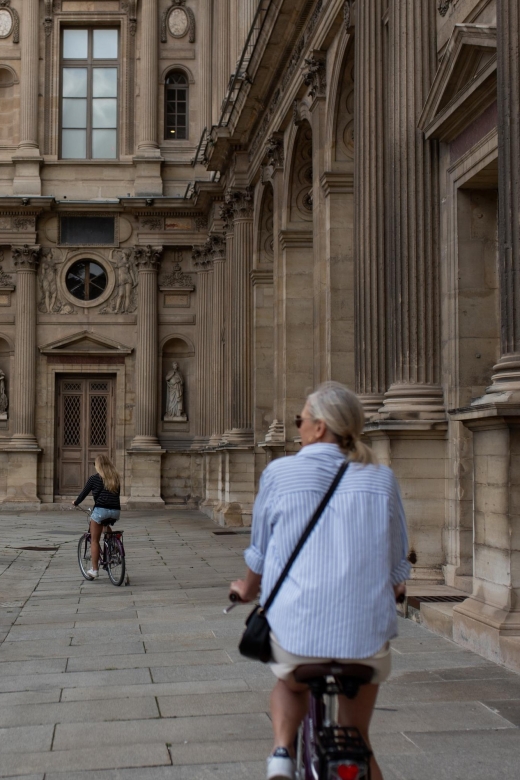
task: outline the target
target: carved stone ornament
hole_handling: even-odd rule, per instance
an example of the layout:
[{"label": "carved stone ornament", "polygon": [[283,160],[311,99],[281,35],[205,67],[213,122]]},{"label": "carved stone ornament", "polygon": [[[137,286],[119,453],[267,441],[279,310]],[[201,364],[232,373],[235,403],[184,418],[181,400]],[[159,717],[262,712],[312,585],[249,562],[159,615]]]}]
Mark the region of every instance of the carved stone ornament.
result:
[{"label": "carved stone ornament", "polygon": [[300,112],[300,102],[297,98],[293,102],[293,109],[292,113],[293,123],[297,128],[301,124],[302,120]]},{"label": "carved stone ornament", "polygon": [[164,228],[163,218],[159,217],[144,217],[140,219],[140,227],[152,231],[162,231]]},{"label": "carved stone ornament", "polygon": [[116,263],[115,271],[116,277],[116,282],[114,292],[110,300],[107,304],[100,312],[102,314],[127,314],[134,313],[137,309],[137,299],[138,277],[135,259],[135,251],[130,248],[125,249],[114,252],[111,259]]},{"label": "carved stone ornament", "polygon": [[160,265],[163,247],[152,247],[150,244],[145,247],[136,247],[134,251],[135,262],[139,270],[148,270],[157,271]]},{"label": "carved stone ornament", "polygon": [[303,77],[304,82],[309,88],[309,94],[311,98],[318,97],[324,97],[326,93],[326,65],[324,56],[320,53],[313,53],[310,58],[304,60]]},{"label": "carved stone ornament", "polygon": [[[226,198],[226,202],[220,206],[219,214],[220,218],[223,222],[223,229],[225,234],[233,232],[234,228],[234,222],[233,218],[234,216],[233,207],[230,201]],[[228,197],[230,197],[230,193],[228,193]]]},{"label": "carved stone ornament", "polygon": [[243,190],[239,190],[231,192],[230,201],[233,207],[235,218],[252,218],[253,214],[254,196],[253,187],[247,187]]},{"label": "carved stone ornament", "polygon": [[121,0],[121,12],[128,14],[129,24],[129,29],[130,35],[135,36],[137,28],[137,0]]},{"label": "carved stone ornament", "polygon": [[13,43],[18,44],[19,42],[20,22],[18,13],[15,9],[10,7],[11,0],[0,0],[0,39],[7,38],[12,34],[13,36]]},{"label": "carved stone ornament", "polygon": [[355,23],[355,0],[345,0],[343,9],[345,32],[350,33],[351,29]]},{"label": "carved stone ornament", "polygon": [[58,251],[51,248],[45,248],[41,250],[41,260],[39,269],[38,280],[40,293],[40,297],[38,305],[38,310],[43,313],[74,314],[76,311],[74,307],[60,298],[58,286],[58,267],[62,261],[61,256],[58,255]]},{"label": "carved stone ornament", "polygon": [[182,38],[189,34],[189,43],[195,43],[196,23],[194,12],[186,6],[186,0],[171,0],[172,5],[169,9],[163,12],[161,19],[161,42],[167,43],[167,32],[174,38]]},{"label": "carved stone ornament", "polygon": [[39,263],[40,253],[40,246],[30,246],[26,244],[21,247],[12,247],[12,259],[16,269],[19,270],[36,270]]},{"label": "carved stone ornament", "polygon": [[35,217],[14,217],[13,220],[13,227],[15,231],[21,232],[35,229]]},{"label": "carved stone ornament", "polygon": [[14,283],[11,275],[3,271],[2,263],[4,258],[3,250],[0,250],[0,288],[14,288]]},{"label": "carved stone ornament", "polygon": [[195,228],[198,233],[207,229],[207,218],[204,214],[195,218]]},{"label": "carved stone ornament", "polygon": [[445,16],[447,13],[452,0],[439,0],[438,5],[438,10],[441,16]]},{"label": "carved stone ornament", "polygon": [[46,36],[50,36],[52,32],[53,26],[53,18],[54,4],[54,0],[44,0],[44,30]]},{"label": "carved stone ornament", "polygon": [[213,259],[210,253],[208,253],[206,245],[202,245],[200,246],[193,246],[192,251],[192,260],[195,267],[200,271],[208,270],[212,267],[213,263]]},{"label": "carved stone ornament", "polygon": [[183,272],[181,268],[182,257],[182,253],[174,253],[174,261],[171,273],[163,275],[160,280],[160,287],[176,287],[193,289],[193,282],[191,276]]},{"label": "carved stone ornament", "polygon": [[283,169],[284,165],[284,156],[283,133],[275,133],[268,138],[266,145],[267,164],[274,169]]}]

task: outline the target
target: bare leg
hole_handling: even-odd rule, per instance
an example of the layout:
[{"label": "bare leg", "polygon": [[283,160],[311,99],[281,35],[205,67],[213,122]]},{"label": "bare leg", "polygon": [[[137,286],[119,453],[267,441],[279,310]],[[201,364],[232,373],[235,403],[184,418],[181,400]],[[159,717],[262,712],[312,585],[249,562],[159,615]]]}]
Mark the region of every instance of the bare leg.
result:
[{"label": "bare leg", "polygon": [[100,539],[103,529],[101,525],[92,520],[90,522],[91,544],[92,564],[92,568],[94,571],[98,571],[100,554]]},{"label": "bare leg", "polygon": [[271,712],[274,736],[274,748],[285,747],[289,752],[294,757],[294,744],[299,725],[307,713],[309,705],[309,692],[308,687],[294,682],[278,680],[271,694]]},{"label": "bare leg", "polygon": [[[369,728],[370,722],[375,705],[379,686],[374,684],[361,685],[358,696],[353,700],[348,699],[344,696],[339,696],[339,723],[343,726],[356,727],[360,732],[367,745],[370,747],[369,734]],[[372,757],[371,764],[371,780],[383,780],[383,776],[374,756]]]}]

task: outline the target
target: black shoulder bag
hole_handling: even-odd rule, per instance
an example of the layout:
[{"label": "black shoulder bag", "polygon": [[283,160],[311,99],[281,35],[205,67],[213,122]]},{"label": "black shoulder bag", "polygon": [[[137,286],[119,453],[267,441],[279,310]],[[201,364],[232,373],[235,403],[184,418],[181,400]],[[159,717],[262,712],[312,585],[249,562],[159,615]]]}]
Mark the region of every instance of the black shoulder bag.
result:
[{"label": "black shoulder bag", "polygon": [[348,467],[348,462],[344,462],[341,466],[327,492],[312,517],[268,598],[263,607],[257,604],[246,620],[246,628],[239,644],[239,651],[244,657],[268,663],[271,659],[270,627],[266,615],[287,575],[293,564],[325,509]]}]

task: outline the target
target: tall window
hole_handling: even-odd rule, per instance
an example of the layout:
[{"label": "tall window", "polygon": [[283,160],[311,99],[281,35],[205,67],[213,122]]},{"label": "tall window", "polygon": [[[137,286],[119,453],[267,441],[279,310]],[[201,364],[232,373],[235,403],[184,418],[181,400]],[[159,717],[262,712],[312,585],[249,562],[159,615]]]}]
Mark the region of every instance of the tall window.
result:
[{"label": "tall window", "polygon": [[118,61],[119,51],[118,29],[64,29],[62,40],[62,91],[61,114],[61,159],[115,159],[117,155],[118,99]]},{"label": "tall window", "polygon": [[167,78],[165,84],[165,139],[175,140],[188,139],[188,81],[186,77],[182,72],[174,71]]}]

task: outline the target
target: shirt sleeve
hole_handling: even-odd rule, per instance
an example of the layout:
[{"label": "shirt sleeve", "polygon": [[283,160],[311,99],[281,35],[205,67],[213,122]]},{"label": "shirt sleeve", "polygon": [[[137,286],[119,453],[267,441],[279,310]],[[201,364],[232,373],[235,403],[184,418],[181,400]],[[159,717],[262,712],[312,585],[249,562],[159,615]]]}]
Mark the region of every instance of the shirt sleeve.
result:
[{"label": "shirt sleeve", "polygon": [[244,555],[247,566],[255,573],[260,575],[263,573],[264,561],[270,535],[269,511],[271,503],[272,491],[272,480],[267,469],[263,474],[260,480],[259,492],[254,504],[253,511],[252,529],[250,546],[245,550]]},{"label": "shirt sleeve", "polygon": [[73,504],[77,506],[82,503],[91,491],[94,485],[95,475],[92,475],[88,480],[83,490]]},{"label": "shirt sleeve", "polygon": [[408,540],[406,520],[398,483],[394,475],[394,487],[390,507],[391,556],[391,579],[392,585],[396,585],[408,579],[411,569],[410,565],[407,559],[408,551]]}]

